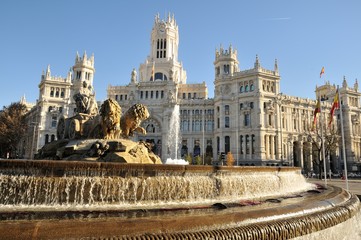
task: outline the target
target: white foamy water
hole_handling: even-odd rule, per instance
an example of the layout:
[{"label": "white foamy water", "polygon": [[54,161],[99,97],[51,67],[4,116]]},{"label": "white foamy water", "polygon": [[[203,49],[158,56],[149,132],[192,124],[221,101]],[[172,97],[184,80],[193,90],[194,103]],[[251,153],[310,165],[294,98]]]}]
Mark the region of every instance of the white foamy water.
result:
[{"label": "white foamy water", "polygon": [[180,132],[180,110],[179,105],[175,105],[171,115],[169,127],[169,130],[167,142],[167,146],[170,152],[170,158],[173,159],[178,159],[179,149],[181,139]]},{"label": "white foamy water", "polygon": [[184,165],[189,165],[189,164],[186,160],[182,159],[175,159],[167,158],[166,162],[165,163],[165,164],[169,164]]},{"label": "white foamy water", "polygon": [[201,203],[207,200],[212,201],[233,201],[239,199],[254,199],[278,195],[285,195],[308,190],[315,186],[307,183],[302,175],[291,172],[278,173],[272,172],[256,173],[218,174],[204,175],[195,175],[191,173],[181,176],[125,177],[94,177],[80,176],[58,177],[28,176],[16,176],[0,175],[0,205],[6,205],[19,206],[23,205],[32,206],[95,206],[132,206],[140,204],[149,204],[153,205],[167,203],[171,204],[184,203]]}]

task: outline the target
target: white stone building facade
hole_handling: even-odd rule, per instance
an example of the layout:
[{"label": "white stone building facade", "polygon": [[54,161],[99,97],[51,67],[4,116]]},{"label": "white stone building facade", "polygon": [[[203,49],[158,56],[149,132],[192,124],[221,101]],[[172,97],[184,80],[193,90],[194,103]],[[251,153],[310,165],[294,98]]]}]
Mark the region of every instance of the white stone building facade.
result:
[{"label": "white stone building facade", "polygon": [[[231,46],[217,49],[215,53],[214,68],[214,98],[208,98],[208,89],[205,83],[188,84],[186,71],[178,58],[179,35],[178,26],[173,15],[163,20],[156,16],[151,34],[150,54],[140,66],[138,70],[132,69],[128,85],[108,86],[107,97],[117,100],[124,111],[136,103],[146,104],[150,112],[150,118],[141,124],[148,131],[146,136],[136,135],[134,140],[144,140],[154,144],[153,150],[164,160],[169,157],[172,150],[168,149],[166,142],[171,128],[170,119],[175,105],[180,105],[180,128],[181,134],[179,156],[191,155],[211,158],[213,164],[221,164],[221,154],[231,152],[238,165],[278,165],[299,166],[306,172],[315,170],[314,161],[320,153],[310,139],[317,139],[317,133],[311,131],[316,104],[316,100],[284,95],[280,91],[281,80],[276,59],[272,70],[263,68],[257,55],[252,69],[239,69],[237,51]],[[95,70],[94,65],[94,56],[88,58],[86,54],[82,57],[76,56],[75,63],[65,79],[51,76],[49,67],[42,76],[39,86],[39,99],[36,105],[37,123],[36,150],[42,147],[45,143],[56,139],[56,122],[62,114],[69,116],[73,116],[75,106],[71,96],[77,92],[81,92],[84,80],[92,87]],[[361,161],[360,94],[357,81],[350,88],[345,78],[339,90],[343,109],[343,119],[348,171],[361,171]],[[315,95],[327,100],[322,102],[322,114],[326,132],[329,119],[329,113],[336,90],[336,86],[327,83],[315,89]],[[328,155],[327,168],[334,172],[342,170],[343,164],[340,139],[338,147]],[[333,129],[340,130],[340,112],[336,110],[332,124]]]}]

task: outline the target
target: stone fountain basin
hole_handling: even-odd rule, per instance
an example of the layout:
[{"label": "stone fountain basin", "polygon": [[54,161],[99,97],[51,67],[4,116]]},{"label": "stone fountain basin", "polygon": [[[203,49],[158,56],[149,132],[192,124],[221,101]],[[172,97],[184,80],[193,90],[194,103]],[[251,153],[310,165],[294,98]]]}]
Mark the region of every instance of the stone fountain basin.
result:
[{"label": "stone fountain basin", "polygon": [[[57,205],[53,206],[39,205],[15,205],[3,204],[0,208],[0,221],[1,239],[131,239],[136,236],[140,239],[227,239],[231,238],[246,239],[286,239],[304,236],[336,226],[360,215],[360,202],[357,197],[340,188],[328,186],[326,190],[323,186],[306,184],[297,191],[276,191],[272,194],[267,193],[251,197],[240,196],[225,198],[204,199],[200,201],[165,202],[131,204],[81,205]],[[42,178],[56,178],[71,174],[79,176],[101,176],[107,178],[114,176],[134,177],[181,176],[203,176],[213,177],[217,175],[221,180],[224,176],[238,179],[239,175],[246,177],[252,175],[275,179],[283,179],[282,174],[299,177],[301,171],[296,168],[232,167],[157,165],[151,166],[122,164],[86,163],[43,161],[20,161],[8,162],[0,161],[0,169],[3,174],[14,176],[33,173]],[[276,173],[277,178],[272,177]]]}]

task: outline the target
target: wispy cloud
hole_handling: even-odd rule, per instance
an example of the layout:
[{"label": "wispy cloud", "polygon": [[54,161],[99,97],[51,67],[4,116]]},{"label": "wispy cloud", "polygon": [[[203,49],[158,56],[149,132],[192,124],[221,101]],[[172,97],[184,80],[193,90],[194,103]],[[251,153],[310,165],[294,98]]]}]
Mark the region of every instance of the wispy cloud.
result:
[{"label": "wispy cloud", "polygon": [[291,18],[289,17],[277,17],[273,18],[266,18],[263,20],[270,21],[280,21],[291,20]]}]

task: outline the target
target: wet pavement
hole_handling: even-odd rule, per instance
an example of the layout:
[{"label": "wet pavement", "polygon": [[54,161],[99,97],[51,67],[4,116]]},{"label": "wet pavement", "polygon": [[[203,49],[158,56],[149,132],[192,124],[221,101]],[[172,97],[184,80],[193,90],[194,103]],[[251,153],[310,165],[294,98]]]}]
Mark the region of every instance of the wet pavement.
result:
[{"label": "wet pavement", "polygon": [[[360,198],[361,194],[361,179],[348,179],[348,183],[349,191],[359,196]],[[327,185],[331,185],[339,187],[346,189],[346,181],[341,179],[327,179]],[[325,185],[325,181],[324,179],[308,178],[307,181],[312,183],[316,183],[320,184]]]}]

